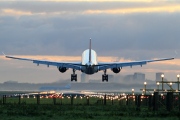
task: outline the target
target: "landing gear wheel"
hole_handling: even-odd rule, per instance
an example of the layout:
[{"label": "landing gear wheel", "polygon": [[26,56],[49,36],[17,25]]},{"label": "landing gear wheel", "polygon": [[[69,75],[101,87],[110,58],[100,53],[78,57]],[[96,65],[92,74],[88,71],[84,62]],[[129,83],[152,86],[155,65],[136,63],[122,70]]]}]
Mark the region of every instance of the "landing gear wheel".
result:
[{"label": "landing gear wheel", "polygon": [[102,82],[104,82],[104,81],[108,82],[108,75],[106,73],[107,70],[104,70],[104,74],[102,76]]},{"label": "landing gear wheel", "polygon": [[102,82],[106,81],[107,83],[108,81],[108,75],[102,75]]},{"label": "landing gear wheel", "polygon": [[73,74],[71,74],[71,81],[77,81],[77,74],[75,74],[75,69],[73,69]]},{"label": "landing gear wheel", "polygon": [[77,81],[77,74],[71,74],[71,81]]}]

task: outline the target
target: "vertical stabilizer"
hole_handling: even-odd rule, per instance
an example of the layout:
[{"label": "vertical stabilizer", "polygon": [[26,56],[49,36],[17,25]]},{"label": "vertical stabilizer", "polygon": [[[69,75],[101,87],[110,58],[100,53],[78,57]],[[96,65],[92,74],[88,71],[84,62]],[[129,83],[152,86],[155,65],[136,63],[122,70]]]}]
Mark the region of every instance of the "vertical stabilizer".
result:
[{"label": "vertical stabilizer", "polygon": [[89,49],[89,63],[91,63],[91,39],[90,37]]}]

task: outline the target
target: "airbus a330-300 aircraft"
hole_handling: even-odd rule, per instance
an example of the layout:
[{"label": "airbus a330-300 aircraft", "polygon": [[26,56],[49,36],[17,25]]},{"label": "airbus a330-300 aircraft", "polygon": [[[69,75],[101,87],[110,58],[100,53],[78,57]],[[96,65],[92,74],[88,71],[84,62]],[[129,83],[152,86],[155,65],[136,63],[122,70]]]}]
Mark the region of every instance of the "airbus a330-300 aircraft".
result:
[{"label": "airbus a330-300 aircraft", "polygon": [[91,75],[98,72],[99,71],[104,71],[104,73],[102,76],[102,80],[103,82],[106,81],[108,82],[108,76],[106,73],[107,69],[111,69],[114,73],[119,73],[123,67],[125,67],[130,66],[130,67],[139,65],[141,66],[151,62],[163,61],[168,60],[172,60],[175,58],[164,58],[152,60],[133,61],[129,62],[98,62],[97,59],[97,55],[95,51],[91,49],[91,40],[90,38],[89,49],[85,50],[82,54],[82,61],[80,62],[58,62],[42,60],[29,59],[25,58],[21,58],[13,56],[9,56],[4,54],[6,58],[18,59],[19,60],[31,61],[36,64],[38,65],[41,64],[47,65],[48,67],[51,66],[56,66],[61,73],[63,73],[67,71],[70,67],[73,71],[73,74],[71,74],[71,81],[77,81],[77,74],[75,74],[75,71],[78,70],[86,74]]}]

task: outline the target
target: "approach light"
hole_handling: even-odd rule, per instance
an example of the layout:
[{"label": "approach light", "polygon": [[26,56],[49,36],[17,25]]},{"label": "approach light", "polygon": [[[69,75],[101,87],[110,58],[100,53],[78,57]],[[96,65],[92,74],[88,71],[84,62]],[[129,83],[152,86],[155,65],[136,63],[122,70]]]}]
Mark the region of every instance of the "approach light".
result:
[{"label": "approach light", "polygon": [[178,79],[180,77],[179,73],[177,76]]},{"label": "approach light", "polygon": [[157,82],[157,85],[159,85],[159,82]]},{"label": "approach light", "polygon": [[164,78],[164,74],[163,75],[162,73],[161,78]]},{"label": "approach light", "polygon": [[172,82],[170,82],[171,87],[172,86]]}]

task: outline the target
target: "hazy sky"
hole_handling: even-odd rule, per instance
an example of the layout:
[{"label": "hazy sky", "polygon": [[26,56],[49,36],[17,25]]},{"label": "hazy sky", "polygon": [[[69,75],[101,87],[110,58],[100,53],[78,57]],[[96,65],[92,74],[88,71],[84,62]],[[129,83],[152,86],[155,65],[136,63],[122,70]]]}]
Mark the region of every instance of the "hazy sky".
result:
[{"label": "hazy sky", "polygon": [[[83,51],[88,48],[89,38],[92,38],[92,46],[99,56],[107,56],[101,59],[102,60],[112,61],[114,57],[118,57],[122,58],[121,61],[159,58],[164,57],[174,57],[174,51],[180,52],[180,1],[178,0],[29,0],[0,0],[0,51],[4,51],[6,54],[19,55],[34,56],[34,58],[44,58],[60,60],[80,60],[80,57]],[[0,63],[0,83],[9,80],[15,80],[21,82],[52,82],[57,80],[70,78],[71,70],[64,74],[59,73],[56,67],[45,68],[47,67],[45,66],[36,67],[36,65],[32,63],[14,60],[5,60],[1,56]],[[168,79],[176,79],[176,74],[180,73],[180,66],[179,55],[177,55],[177,59],[175,61],[167,62],[159,62],[155,64],[149,64],[143,67],[128,68],[124,68],[120,74],[121,75],[131,74],[135,72],[146,72],[148,79],[155,79],[155,72],[164,72]],[[92,79],[101,79],[101,72],[90,77]],[[110,74],[114,74],[112,72],[108,71]],[[54,57],[54,55],[60,57]]]}]

